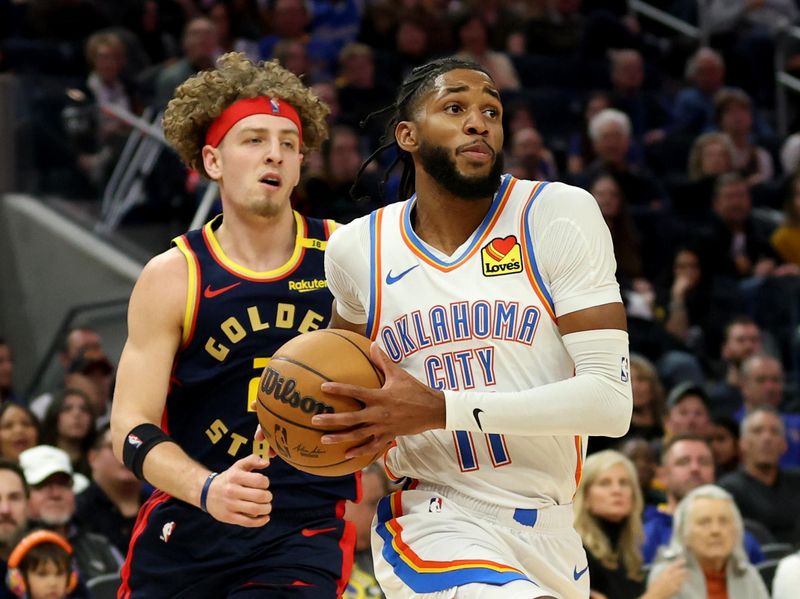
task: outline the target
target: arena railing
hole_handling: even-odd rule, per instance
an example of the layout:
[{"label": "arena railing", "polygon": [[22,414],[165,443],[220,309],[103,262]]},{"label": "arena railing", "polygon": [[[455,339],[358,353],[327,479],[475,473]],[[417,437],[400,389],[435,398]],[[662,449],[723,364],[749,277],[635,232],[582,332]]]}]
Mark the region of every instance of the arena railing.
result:
[{"label": "arena railing", "polygon": [[56,357],[60,353],[64,338],[73,326],[79,323],[83,325],[91,325],[95,328],[100,328],[101,323],[110,319],[117,320],[124,320],[127,309],[129,298],[125,297],[76,305],[72,306],[64,316],[58,328],[52,337],[47,349],[35,369],[26,390],[25,397],[32,398],[38,394],[47,390],[48,383],[55,383]]},{"label": "arena railing", "polygon": [[[170,147],[160,126],[163,113],[154,114],[149,108],[139,117],[131,112],[111,105],[104,105],[100,107],[104,113],[118,119],[132,128],[121,154],[103,193],[101,215],[100,220],[96,228],[97,232],[110,233],[117,229],[127,213],[145,200],[144,184],[147,177],[152,171],[163,149]],[[190,229],[198,228],[205,223],[218,195],[218,186],[212,183],[208,185],[191,222]]]},{"label": "arena railing", "polygon": [[699,26],[694,25],[659,8],[641,0],[629,0],[628,5],[630,11],[648,18],[657,22],[675,31],[683,34],[691,38],[699,40],[703,45],[707,44],[709,37],[706,15],[707,14],[705,2],[699,0],[697,4],[698,18]]},{"label": "arena railing", "polygon": [[789,73],[786,68],[787,58],[800,40],[800,27],[792,26],[781,31],[777,39],[775,57],[776,111],[776,124],[779,136],[784,137],[790,133],[789,128],[790,115],[789,110],[789,92],[800,93],[800,78]]}]

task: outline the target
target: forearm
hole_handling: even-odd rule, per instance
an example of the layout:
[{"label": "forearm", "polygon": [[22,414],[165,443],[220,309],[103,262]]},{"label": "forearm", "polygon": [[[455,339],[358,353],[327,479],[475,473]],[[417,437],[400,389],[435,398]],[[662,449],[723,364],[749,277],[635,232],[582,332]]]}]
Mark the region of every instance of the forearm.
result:
[{"label": "forearm", "polygon": [[628,352],[628,335],[620,330],[591,331],[595,334],[591,339],[585,332],[564,336],[564,340],[576,365],[576,376],[560,381],[525,390],[513,392],[445,392],[447,429],[526,436],[549,435],[599,435],[615,437],[622,436],[629,428],[632,409],[632,396],[627,368]]},{"label": "forearm", "polygon": [[[159,490],[193,505],[199,506],[200,493],[202,486],[210,471],[192,459],[175,442],[162,442],[152,448],[145,456],[142,468],[145,480]],[[115,453],[119,460],[123,459],[122,447],[127,436],[136,426],[146,423],[159,424],[144,416],[133,413],[123,415],[118,413],[112,415],[112,434],[114,442]]]},{"label": "forearm", "polygon": [[143,470],[145,479],[153,486],[178,499],[195,506],[200,507],[200,497],[202,488],[211,471],[191,458],[175,443],[166,442],[158,445],[151,450],[145,458]]}]

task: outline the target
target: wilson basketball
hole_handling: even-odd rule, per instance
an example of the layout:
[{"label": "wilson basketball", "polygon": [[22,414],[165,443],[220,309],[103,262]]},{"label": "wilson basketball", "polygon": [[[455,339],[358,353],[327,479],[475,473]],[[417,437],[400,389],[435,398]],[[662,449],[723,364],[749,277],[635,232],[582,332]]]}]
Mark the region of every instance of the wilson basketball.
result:
[{"label": "wilson basketball", "polygon": [[270,445],[283,460],[302,471],[323,476],[340,476],[358,471],[376,459],[378,454],[346,459],[345,454],[350,447],[361,443],[324,445],[319,441],[323,434],[340,429],[312,426],[311,419],[315,414],[353,411],[363,408],[363,403],[353,398],[324,394],[319,385],[328,381],[353,384],[369,388],[381,388],[384,378],[381,372],[369,358],[370,340],[348,330],[322,329],[297,336],[277,350],[262,374],[258,389],[257,414],[264,434]]}]

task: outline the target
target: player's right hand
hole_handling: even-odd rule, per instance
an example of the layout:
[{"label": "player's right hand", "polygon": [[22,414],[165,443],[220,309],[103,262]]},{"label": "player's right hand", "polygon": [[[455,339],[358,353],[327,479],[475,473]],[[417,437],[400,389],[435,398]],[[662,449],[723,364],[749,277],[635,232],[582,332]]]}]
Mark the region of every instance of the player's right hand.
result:
[{"label": "player's right hand", "polygon": [[269,466],[269,461],[255,454],[251,454],[239,460],[217,476],[210,484],[206,504],[208,513],[221,522],[248,527],[261,527],[269,521],[272,507],[272,494],[269,490],[269,477],[253,470],[260,470]]}]

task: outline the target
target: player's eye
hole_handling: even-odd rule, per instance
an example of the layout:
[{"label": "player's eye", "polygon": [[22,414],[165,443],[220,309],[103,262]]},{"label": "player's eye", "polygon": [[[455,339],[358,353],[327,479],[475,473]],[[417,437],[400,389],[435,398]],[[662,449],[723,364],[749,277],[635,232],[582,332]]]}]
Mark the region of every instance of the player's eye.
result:
[{"label": "player's eye", "polygon": [[289,141],[283,141],[281,145],[286,148],[291,150],[292,149],[295,147],[293,142]]},{"label": "player's eye", "polygon": [[261,142],[262,141],[261,138],[255,137],[251,138],[250,138],[246,141],[250,144],[257,144]]},{"label": "player's eye", "polygon": [[444,107],[445,112],[452,114],[457,114],[461,112],[462,111],[462,107],[460,105],[456,104],[449,104]]},{"label": "player's eye", "polygon": [[484,112],[488,117],[494,119],[498,118],[499,114],[499,110],[493,108],[489,108],[484,111]]}]

